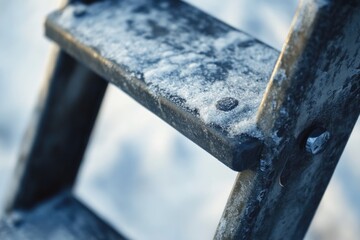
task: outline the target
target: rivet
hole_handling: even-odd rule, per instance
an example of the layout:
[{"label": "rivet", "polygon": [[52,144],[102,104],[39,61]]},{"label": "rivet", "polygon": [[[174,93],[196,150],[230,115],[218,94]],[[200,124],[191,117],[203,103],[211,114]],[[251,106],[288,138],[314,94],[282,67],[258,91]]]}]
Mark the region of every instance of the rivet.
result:
[{"label": "rivet", "polygon": [[237,99],[230,97],[226,97],[217,101],[216,106],[217,109],[225,112],[233,110],[234,108],[238,106],[239,102]]}]

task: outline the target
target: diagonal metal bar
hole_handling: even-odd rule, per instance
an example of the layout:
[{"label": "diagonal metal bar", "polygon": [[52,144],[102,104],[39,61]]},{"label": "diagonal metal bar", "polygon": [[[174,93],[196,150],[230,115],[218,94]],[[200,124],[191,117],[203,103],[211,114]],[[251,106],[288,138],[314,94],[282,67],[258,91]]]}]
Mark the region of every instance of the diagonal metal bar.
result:
[{"label": "diagonal metal bar", "polygon": [[259,111],[257,121],[258,127],[265,136],[265,144],[257,171],[240,172],[215,235],[215,239],[302,239],[306,232],[359,115],[360,107],[360,1],[324,0],[305,0],[301,3],[290,34],[281,54],[268,86]]}]

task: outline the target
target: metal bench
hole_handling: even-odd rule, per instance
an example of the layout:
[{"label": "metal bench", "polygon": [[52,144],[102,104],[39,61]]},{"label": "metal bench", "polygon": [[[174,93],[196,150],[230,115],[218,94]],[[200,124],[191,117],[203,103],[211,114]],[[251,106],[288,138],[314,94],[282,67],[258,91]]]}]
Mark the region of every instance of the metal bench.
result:
[{"label": "metal bench", "polygon": [[[70,195],[90,135],[108,83],[114,84],[158,116],[239,174],[215,235],[215,239],[301,239],[305,234],[360,112],[360,8],[360,1],[322,0],[302,0],[288,38],[281,53],[248,35],[235,29],[181,1],[169,0],[119,0],[87,1],[72,1],[62,9],[49,15],[46,21],[46,35],[60,46],[61,50],[58,54],[47,88],[39,103],[34,120],[30,127],[16,171],[4,219],[0,223],[0,239],[46,239],[71,235],[75,239],[86,239],[89,234],[95,239],[124,239]],[[49,215],[61,220],[46,222]]]}]

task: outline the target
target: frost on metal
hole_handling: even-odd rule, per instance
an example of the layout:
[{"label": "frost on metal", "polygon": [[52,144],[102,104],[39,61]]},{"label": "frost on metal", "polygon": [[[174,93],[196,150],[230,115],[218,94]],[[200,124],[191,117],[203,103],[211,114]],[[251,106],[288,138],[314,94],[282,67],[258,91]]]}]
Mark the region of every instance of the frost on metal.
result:
[{"label": "frost on metal", "polygon": [[241,219],[247,210],[246,207],[246,203],[251,193],[252,189],[254,185],[254,180],[256,176],[256,173],[252,171],[245,171],[240,173],[239,173],[237,178],[236,183],[231,194],[224,212],[222,217],[218,225],[218,228],[214,239],[233,239],[240,224]]},{"label": "frost on metal", "polygon": [[[123,0],[125,1],[102,1],[91,5],[73,4],[51,15],[48,20],[64,31],[78,43],[94,52],[93,57],[105,59],[108,64],[103,72],[108,72],[114,69],[120,69],[124,76],[120,77],[111,77],[110,81],[119,86],[126,92],[134,84],[145,86],[145,91],[149,92],[161,112],[163,101],[168,101],[182,111],[189,113],[204,125],[216,129],[220,129],[221,133],[232,139],[244,134],[258,138],[261,134],[255,129],[256,113],[277,58],[278,52],[248,35],[236,30],[188,5],[179,1]],[[239,103],[229,111],[224,111],[217,107],[218,100],[230,98]]]}]

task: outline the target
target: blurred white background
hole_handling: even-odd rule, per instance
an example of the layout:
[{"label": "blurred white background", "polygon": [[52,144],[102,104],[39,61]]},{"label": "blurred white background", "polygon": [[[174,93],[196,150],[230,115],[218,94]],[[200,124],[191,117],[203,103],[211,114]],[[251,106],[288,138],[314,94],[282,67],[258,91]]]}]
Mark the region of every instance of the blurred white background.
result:
[{"label": "blurred white background", "polygon": [[[133,239],[211,239],[213,235],[235,178],[236,174],[179,134],[117,89],[109,87],[92,140],[83,165],[76,190],[78,196],[115,227]],[[28,123],[44,78],[52,46],[43,36],[43,24],[45,15],[59,6],[59,1],[33,0],[0,0],[0,205],[2,202],[19,150],[22,137]],[[324,239],[360,239],[360,163],[357,159],[360,154],[360,126],[358,122],[333,178],[314,219],[306,238],[311,240]],[[233,26],[245,31],[279,50],[285,38],[297,5],[296,0],[187,0],[191,3]]]}]

